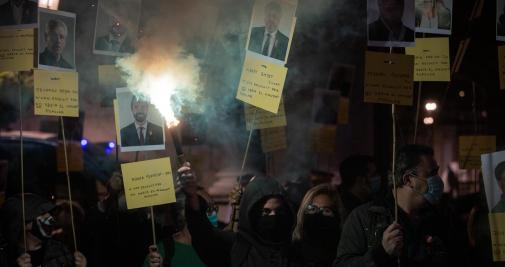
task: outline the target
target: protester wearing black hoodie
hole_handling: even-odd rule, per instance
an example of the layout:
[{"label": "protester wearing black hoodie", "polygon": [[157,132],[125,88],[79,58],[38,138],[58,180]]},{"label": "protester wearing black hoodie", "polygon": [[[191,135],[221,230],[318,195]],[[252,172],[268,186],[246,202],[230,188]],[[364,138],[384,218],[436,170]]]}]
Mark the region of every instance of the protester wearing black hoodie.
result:
[{"label": "protester wearing black hoodie", "polygon": [[201,209],[193,176],[190,169],[187,165],[179,169],[183,182],[185,191],[188,197],[187,219],[188,227],[193,238],[193,245],[205,263],[209,266],[254,267],[258,266],[267,267],[273,266],[277,267],[300,266],[299,261],[294,255],[290,244],[291,234],[294,222],[294,214],[285,198],[284,191],[280,184],[272,178],[257,176],[249,183],[245,190],[240,204],[239,225],[238,233],[225,232],[217,230],[212,227],[205,214]]}]

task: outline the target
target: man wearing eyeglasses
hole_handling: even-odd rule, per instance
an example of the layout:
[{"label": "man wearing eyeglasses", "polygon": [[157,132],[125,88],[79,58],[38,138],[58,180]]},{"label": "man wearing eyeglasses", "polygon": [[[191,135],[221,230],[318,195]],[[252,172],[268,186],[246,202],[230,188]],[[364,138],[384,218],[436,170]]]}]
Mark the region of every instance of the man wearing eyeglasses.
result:
[{"label": "man wearing eyeglasses", "polygon": [[[395,174],[393,178],[397,185],[395,193],[392,185],[390,193],[382,200],[377,200],[358,207],[348,217],[343,229],[334,266],[399,266],[445,266],[446,256],[445,249],[441,241],[432,231],[433,222],[428,215],[431,208],[439,202],[443,194],[443,182],[438,173],[438,166],[434,158],[432,148],[420,145],[406,145],[398,151],[396,159]],[[395,222],[395,208],[398,212],[398,218]],[[397,200],[396,208],[394,198],[396,194]]]}]

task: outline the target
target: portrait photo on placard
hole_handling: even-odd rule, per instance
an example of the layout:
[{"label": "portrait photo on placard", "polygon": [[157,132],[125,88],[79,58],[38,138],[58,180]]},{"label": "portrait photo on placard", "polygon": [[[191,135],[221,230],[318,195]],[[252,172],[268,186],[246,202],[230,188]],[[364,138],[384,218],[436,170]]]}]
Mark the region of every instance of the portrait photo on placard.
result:
[{"label": "portrait photo on placard", "polygon": [[75,70],[75,26],[76,18],[75,14],[63,11],[52,10],[41,8],[39,8],[39,13],[38,50],[39,55],[38,60],[39,68],[44,69],[71,70]]},{"label": "portrait photo on placard", "polygon": [[317,124],[332,125],[336,125],[338,120],[339,100],[340,94],[338,91],[332,90],[316,89],[314,92],[313,104],[312,109],[312,119],[313,123]]},{"label": "portrait photo on placard", "polygon": [[451,34],[452,16],[452,10],[453,0],[415,0],[415,22],[416,32],[428,33],[441,34]]},{"label": "portrait photo on placard", "polygon": [[261,55],[265,57],[280,61],[285,62],[288,56],[290,41],[293,34],[296,8],[296,2],[285,0],[256,0],[251,21],[248,42],[248,51]]},{"label": "portrait photo on placard", "polygon": [[0,27],[21,28],[33,28],[37,26],[37,20],[38,16],[37,12],[38,8],[38,0],[0,0]]},{"label": "portrait photo on placard", "polygon": [[488,206],[490,213],[505,213],[505,151],[495,152],[496,153],[485,154],[481,155],[482,169],[482,175],[484,183],[484,187]]},{"label": "portrait photo on placard", "polygon": [[141,0],[99,0],[98,4],[95,27],[94,38],[94,45],[93,52],[97,54],[115,56],[122,56],[130,54],[134,52],[134,45],[138,36],[140,18],[141,4]]},{"label": "portrait photo on placard", "polygon": [[408,47],[415,46],[415,15],[414,0],[367,0],[367,20],[368,46],[390,47]]},{"label": "portrait photo on placard", "polygon": [[505,41],[505,0],[496,0],[496,40],[501,41]]},{"label": "portrait photo on placard", "polygon": [[332,90],[339,91],[340,95],[344,97],[349,97],[353,88],[354,84],[355,74],[355,66],[346,64],[334,63],[330,71],[327,88],[328,90]]},{"label": "portrait photo on placard", "polygon": [[135,95],[127,88],[116,88],[116,98],[118,102],[118,113],[119,122],[117,125],[119,128],[121,152],[159,150],[165,149],[164,121],[158,110],[145,98]]}]

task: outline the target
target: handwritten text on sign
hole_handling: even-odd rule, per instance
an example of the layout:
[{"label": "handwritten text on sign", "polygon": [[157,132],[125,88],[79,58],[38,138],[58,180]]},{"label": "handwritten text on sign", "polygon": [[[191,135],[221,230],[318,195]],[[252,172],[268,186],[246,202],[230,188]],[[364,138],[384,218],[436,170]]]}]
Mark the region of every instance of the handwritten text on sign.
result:
[{"label": "handwritten text on sign", "polygon": [[169,157],[158,159],[121,164],[124,184],[125,194],[128,209],[132,209],[164,204],[176,202],[170,159]]},{"label": "handwritten text on sign", "polygon": [[496,136],[459,136],[459,169],[481,169],[481,155],[489,153],[496,151]]},{"label": "handwritten text on sign", "polygon": [[78,117],[79,113],[78,88],[78,75],[76,72],[58,71],[34,70],[34,97],[35,115],[61,116],[72,117]]},{"label": "handwritten text on sign", "polygon": [[414,77],[414,81],[450,81],[450,70],[449,47],[449,39],[446,37],[442,38],[416,38],[416,47],[406,47],[406,54],[415,56]]},{"label": "handwritten text on sign", "polygon": [[246,126],[247,130],[256,129],[260,129],[276,127],[286,126],[287,122],[286,123],[286,118],[283,101],[281,100],[277,114],[272,113],[255,107],[251,105],[246,104],[244,108],[245,112]]},{"label": "handwritten text on sign", "polygon": [[27,71],[32,69],[34,65],[34,29],[0,29],[0,71]]},{"label": "handwritten text on sign", "polygon": [[277,113],[278,111],[285,80],[287,72],[287,68],[269,62],[265,60],[258,59],[252,56],[247,56],[245,60],[239,85],[236,98],[244,102],[273,113]]},{"label": "handwritten text on sign", "polygon": [[491,235],[492,248],[493,256],[494,261],[505,261],[505,213],[489,213],[489,220]]},{"label": "handwritten text on sign", "polygon": [[365,92],[364,101],[372,103],[396,104],[401,105],[412,105],[413,91],[413,75],[414,57],[409,55],[391,54],[366,51],[365,81]]}]

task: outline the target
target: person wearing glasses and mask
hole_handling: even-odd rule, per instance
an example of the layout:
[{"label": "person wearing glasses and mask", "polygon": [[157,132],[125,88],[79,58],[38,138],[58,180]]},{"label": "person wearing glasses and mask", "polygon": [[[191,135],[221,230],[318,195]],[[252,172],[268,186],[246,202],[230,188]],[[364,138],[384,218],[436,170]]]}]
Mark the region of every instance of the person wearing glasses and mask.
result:
[{"label": "person wearing glasses and mask", "polygon": [[[432,229],[435,222],[430,220],[427,215],[442,198],[444,185],[442,180],[438,174],[438,166],[434,158],[433,148],[421,145],[406,145],[397,152],[394,178],[397,186],[394,193],[392,180],[390,181],[391,189],[384,199],[372,201],[357,208],[349,216],[344,225],[337,252],[337,257],[334,263],[336,267],[343,266],[347,267],[360,266],[446,266],[446,251],[442,241],[434,233]],[[398,220],[395,222],[395,207],[398,212]],[[395,194],[397,198],[397,208],[394,200]]]},{"label": "person wearing glasses and mask", "polygon": [[340,202],[337,190],[331,184],[320,184],[310,189],[303,199],[297,215],[297,220],[292,239],[295,250],[302,259],[303,266],[318,267],[324,267],[331,266],[335,258],[341,229],[341,220],[342,206]]}]

